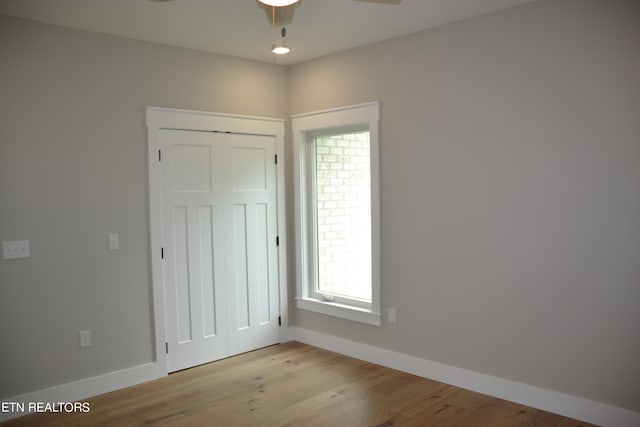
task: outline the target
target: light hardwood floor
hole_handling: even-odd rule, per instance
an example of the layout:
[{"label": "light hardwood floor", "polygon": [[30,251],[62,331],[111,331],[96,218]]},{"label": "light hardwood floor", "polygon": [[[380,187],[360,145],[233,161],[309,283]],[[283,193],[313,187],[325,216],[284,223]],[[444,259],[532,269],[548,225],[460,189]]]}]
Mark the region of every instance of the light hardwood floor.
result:
[{"label": "light hardwood floor", "polygon": [[193,426],[254,426],[261,427],[284,426],[375,426],[379,427],[402,426],[480,426],[502,427],[521,426],[586,427],[592,425],[422,378],[292,341],[172,374],[164,378],[88,399],[91,411],[84,414],[35,414],[8,421],[3,426]]}]

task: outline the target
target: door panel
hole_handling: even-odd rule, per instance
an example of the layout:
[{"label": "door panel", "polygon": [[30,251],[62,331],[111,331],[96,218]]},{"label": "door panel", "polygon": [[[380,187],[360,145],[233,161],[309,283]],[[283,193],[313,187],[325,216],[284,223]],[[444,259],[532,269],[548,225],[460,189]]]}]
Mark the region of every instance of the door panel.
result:
[{"label": "door panel", "polygon": [[259,138],[261,137],[235,135],[230,138],[235,140],[232,152],[232,157],[233,171],[232,169],[233,182],[232,187],[234,192],[245,191],[267,191],[267,186],[268,174],[267,161],[268,151],[266,147],[262,148],[247,146],[238,146],[241,138],[247,141],[251,139]]},{"label": "door panel", "polygon": [[215,305],[216,299],[214,282],[214,266],[213,217],[213,205],[207,206],[200,206],[199,218],[200,222],[200,246],[201,258],[203,261],[201,275],[202,273],[202,290],[201,301],[203,317],[202,321],[203,325],[203,336],[206,338],[212,337],[216,335],[217,327],[215,316]]},{"label": "door panel", "polygon": [[265,325],[272,321],[273,317],[271,312],[269,269],[270,271],[269,258],[269,246],[272,242],[268,240],[270,238],[269,227],[268,203],[258,203],[255,205],[256,243],[256,285],[258,294],[256,299],[257,311],[257,321],[258,325]]},{"label": "door panel", "polygon": [[[171,145],[171,170],[172,190],[176,193],[189,193],[198,192],[207,193],[211,191],[212,183],[212,147],[205,145],[201,145],[194,141],[194,144],[179,144],[175,143]],[[194,138],[195,134],[189,137]]]},{"label": "door panel", "polygon": [[247,255],[246,205],[235,205],[233,208],[233,237],[229,240],[233,241],[234,255],[229,261],[231,269],[231,274],[228,278],[230,284],[233,284],[230,290],[231,296],[235,302],[234,310],[231,310],[232,315],[235,311],[235,322],[230,323],[238,329],[245,329],[250,326],[249,311],[249,291]]},{"label": "door panel", "polygon": [[175,305],[177,326],[177,339],[178,343],[185,343],[192,340],[192,330],[190,310],[191,278],[189,274],[188,261],[189,256],[188,243],[188,233],[187,206],[173,206],[173,238],[174,278],[174,283],[183,283],[184,285],[179,287],[175,287]]}]

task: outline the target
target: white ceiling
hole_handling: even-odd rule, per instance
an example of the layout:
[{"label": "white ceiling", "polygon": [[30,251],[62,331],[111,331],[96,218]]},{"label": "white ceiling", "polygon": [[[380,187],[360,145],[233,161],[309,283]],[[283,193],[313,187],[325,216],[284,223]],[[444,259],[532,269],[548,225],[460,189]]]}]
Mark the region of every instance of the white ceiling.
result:
[{"label": "white ceiling", "polygon": [[[168,1],[150,0],[0,0],[0,13],[63,26],[204,51],[220,53],[267,62],[274,61],[270,50],[272,34],[269,11],[265,10],[257,0],[172,0]],[[299,4],[282,10],[279,19],[285,20],[293,11],[293,19],[286,25],[288,43],[292,50],[290,54],[277,58],[279,64],[292,64],[328,54],[420,31],[432,27],[525,3],[532,0],[403,0],[397,5],[381,4],[350,0],[301,0]]]}]

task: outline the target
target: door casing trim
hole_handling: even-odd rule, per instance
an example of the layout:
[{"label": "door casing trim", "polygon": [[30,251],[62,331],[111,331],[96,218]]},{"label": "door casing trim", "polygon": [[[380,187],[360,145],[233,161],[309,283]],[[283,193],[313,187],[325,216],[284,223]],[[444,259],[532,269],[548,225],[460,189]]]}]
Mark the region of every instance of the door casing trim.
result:
[{"label": "door casing trim", "polygon": [[287,342],[288,310],[286,212],[285,186],[284,119],[236,115],[148,106],[146,110],[148,161],[148,193],[149,245],[151,271],[154,348],[153,361],[161,365],[168,374],[166,347],[165,314],[165,299],[163,282],[161,248],[162,244],[161,214],[162,210],[161,186],[160,149],[159,131],[163,129],[177,129],[197,131],[211,131],[274,136],[278,161],[276,172],[276,199],[277,233],[279,238],[278,255],[278,268],[279,308],[281,319],[280,342]]}]

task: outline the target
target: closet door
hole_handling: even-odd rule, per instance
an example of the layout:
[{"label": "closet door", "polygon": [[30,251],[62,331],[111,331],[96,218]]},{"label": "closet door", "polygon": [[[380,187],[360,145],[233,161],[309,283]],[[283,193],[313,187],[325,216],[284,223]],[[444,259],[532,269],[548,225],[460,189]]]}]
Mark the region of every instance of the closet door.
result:
[{"label": "closet door", "polygon": [[224,195],[224,163],[215,134],[191,131],[162,130],[160,134],[162,157],[163,210],[162,214],[163,248],[163,274],[165,298],[165,315],[168,352],[168,371],[172,372],[228,356],[228,332],[226,307],[225,262],[225,235],[223,199]]},{"label": "closet door", "polygon": [[230,354],[237,354],[279,342],[279,305],[277,243],[275,138],[267,136],[222,134],[227,182],[225,189],[225,220],[227,252],[226,262],[229,339]]},{"label": "closet door", "polygon": [[162,215],[163,269],[166,331],[168,347],[168,371],[172,372],[279,342],[279,315],[276,197],[275,141],[273,137],[251,135],[175,130],[161,130],[163,209]]}]

